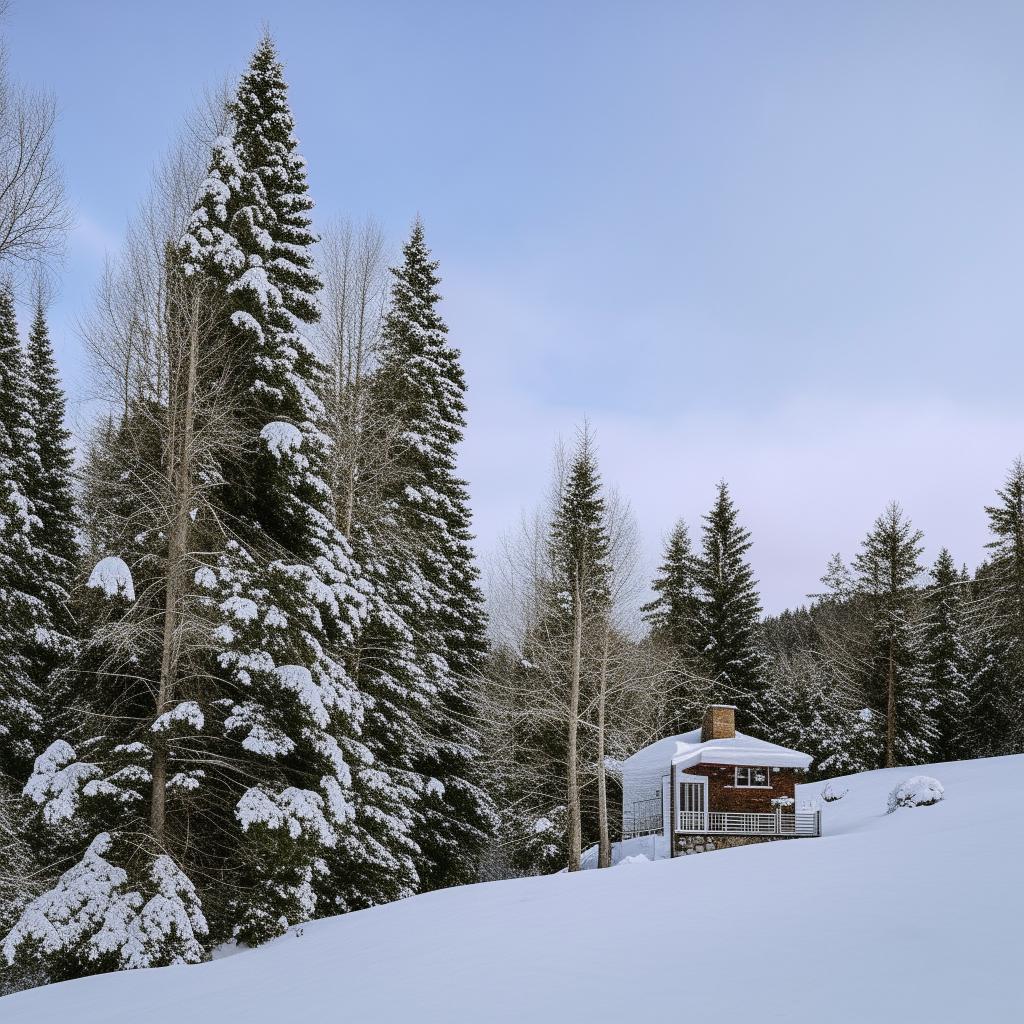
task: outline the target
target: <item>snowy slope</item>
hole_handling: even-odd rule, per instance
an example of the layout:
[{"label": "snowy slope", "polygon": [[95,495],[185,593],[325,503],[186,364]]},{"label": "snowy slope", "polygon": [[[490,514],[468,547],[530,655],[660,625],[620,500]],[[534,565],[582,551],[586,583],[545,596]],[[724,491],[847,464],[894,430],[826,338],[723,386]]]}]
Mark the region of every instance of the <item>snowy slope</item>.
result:
[{"label": "snowy slope", "polygon": [[[345,1022],[501,1022],[682,1020],[814,1022],[818,1024],[1024,1020],[1024,883],[1024,756],[853,775],[832,786],[850,790],[840,802],[824,805],[825,838],[783,842],[651,863],[627,863],[613,869],[464,887],[309,925],[267,946],[204,965],[109,975],[22,993],[0,1000],[2,1024],[137,1024]],[[945,785],[944,802],[885,814],[887,794],[896,783],[924,771]],[[822,787],[806,786],[799,798],[812,800]]]}]

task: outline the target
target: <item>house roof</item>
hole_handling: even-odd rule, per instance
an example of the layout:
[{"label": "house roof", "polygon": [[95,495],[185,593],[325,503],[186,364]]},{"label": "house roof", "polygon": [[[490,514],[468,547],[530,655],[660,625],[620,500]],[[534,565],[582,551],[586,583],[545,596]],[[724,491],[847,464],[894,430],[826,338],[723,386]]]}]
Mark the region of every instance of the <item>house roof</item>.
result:
[{"label": "house roof", "polygon": [[665,771],[669,765],[685,768],[704,763],[736,765],[752,765],[774,767],[808,768],[813,760],[810,755],[737,732],[733,738],[701,741],[701,729],[696,729],[689,732],[661,739],[636,752],[620,764],[624,773],[629,773],[661,767]]}]

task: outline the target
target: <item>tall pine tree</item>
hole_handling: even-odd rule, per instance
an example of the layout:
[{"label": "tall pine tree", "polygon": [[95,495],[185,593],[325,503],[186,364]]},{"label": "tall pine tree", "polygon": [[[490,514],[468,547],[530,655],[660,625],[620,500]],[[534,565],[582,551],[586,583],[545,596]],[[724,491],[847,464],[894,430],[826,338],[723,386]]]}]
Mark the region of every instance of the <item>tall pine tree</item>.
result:
[{"label": "tall pine tree", "polygon": [[592,761],[581,754],[581,707],[594,701],[593,673],[586,666],[588,641],[596,632],[603,632],[610,604],[610,544],[605,503],[590,434],[584,429],[568,469],[552,526],[550,562],[553,568],[554,605],[564,616],[564,631],[568,640],[567,689],[567,740],[565,748],[566,776],[568,870],[579,870],[582,840],[582,814],[580,790],[580,765]]},{"label": "tall pine tree", "polygon": [[75,507],[73,473],[74,456],[65,422],[66,402],[55,361],[41,297],[38,301],[28,340],[26,371],[30,414],[34,425],[37,459],[30,463],[26,488],[36,520],[33,540],[39,568],[33,587],[39,602],[33,657],[33,671],[51,730],[66,704],[60,671],[68,666],[75,650],[71,592],[79,554],[77,540],[78,517]]},{"label": "tall pine tree", "polygon": [[921,559],[923,535],[913,527],[898,504],[892,502],[878,518],[854,560],[857,593],[864,599],[871,631],[865,686],[873,711],[884,724],[883,754],[885,767],[926,762],[933,753],[936,737],[934,697],[930,691],[916,628],[917,582],[923,570]]},{"label": "tall pine tree", "polygon": [[934,704],[937,735],[933,757],[938,760],[955,760],[967,755],[966,733],[968,710],[968,690],[971,665],[969,634],[969,580],[964,572],[958,570],[948,549],[942,548],[930,572],[930,585],[925,594],[924,650],[925,665]]},{"label": "tall pine tree", "polygon": [[693,652],[695,624],[699,603],[697,591],[697,561],[693,552],[689,534],[685,521],[680,519],[673,528],[666,543],[663,559],[652,585],[656,598],[642,608],[645,621],[649,624],[654,639],[667,645],[684,658]]},{"label": "tall pine tree", "polygon": [[395,596],[416,643],[416,661],[423,667],[430,696],[421,716],[423,741],[416,766],[421,788],[418,821],[414,837],[419,848],[418,871],[423,888],[432,889],[473,880],[495,816],[483,787],[474,714],[468,698],[468,681],[480,672],[485,649],[485,615],[472,548],[466,486],[457,474],[457,452],[465,427],[465,383],[458,350],[448,342],[446,325],[440,314],[437,267],[427,247],[421,222],[417,219],[393,275],[390,306],[384,325],[381,358],[373,389],[374,413],[392,428],[382,493],[386,526],[406,565],[396,582],[409,590]]},{"label": "tall pine tree", "polygon": [[239,455],[223,464],[222,502],[230,537],[217,564],[201,576],[220,624],[213,635],[222,645],[218,660],[223,679],[218,730],[231,745],[236,771],[226,774],[224,802],[233,809],[231,869],[239,882],[228,912],[236,935],[248,942],[264,941],[293,923],[338,905],[340,880],[325,869],[327,860],[351,839],[355,795],[352,768],[364,751],[357,738],[363,705],[347,665],[365,608],[364,584],[347,542],[334,525],[333,497],[326,482],[327,438],[323,428],[325,371],[303,333],[316,320],[319,282],[314,272],[306,170],[298,151],[283,71],[270,37],[263,38],[239,83],[231,109],[231,132],[215,144],[208,180],[181,247],[185,274],[202,276],[221,296],[225,312],[222,333],[232,339],[223,370],[237,383]]},{"label": "tall pine tree", "polygon": [[29,495],[31,479],[39,472],[39,459],[26,374],[12,296],[8,287],[0,287],[0,773],[22,785],[39,748],[43,718],[43,685],[36,667],[36,627],[43,624],[42,609],[36,591],[42,568],[36,544],[39,538],[40,523]]},{"label": "tall pine tree", "polygon": [[764,687],[759,632],[761,610],[756,581],[746,556],[752,545],[749,531],[740,525],[737,512],[726,483],[721,481],[713,507],[703,518],[702,551],[696,566],[700,600],[695,625],[695,646],[704,663],[704,670],[712,681],[715,701],[739,704],[741,713],[755,704]]},{"label": "tall pine tree", "polygon": [[997,493],[998,501],[986,509],[991,537],[988,547],[991,553],[988,562],[978,574],[978,600],[982,634],[971,689],[971,731],[974,745],[979,753],[1008,753],[1024,749],[1024,460],[1018,459],[1013,464],[1004,485]]}]

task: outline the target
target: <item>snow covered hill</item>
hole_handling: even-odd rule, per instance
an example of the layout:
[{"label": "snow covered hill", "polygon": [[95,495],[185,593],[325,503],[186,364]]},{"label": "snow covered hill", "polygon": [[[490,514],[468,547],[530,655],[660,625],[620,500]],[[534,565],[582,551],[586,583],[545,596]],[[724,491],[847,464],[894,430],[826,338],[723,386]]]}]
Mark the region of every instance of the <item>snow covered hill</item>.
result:
[{"label": "snow covered hill", "polygon": [[[195,1024],[323,1022],[537,1022],[683,1020],[901,1024],[1024,1020],[1024,755],[864,774],[832,782],[844,799],[823,805],[824,838],[774,843],[665,861],[624,863],[614,869],[479,885],[429,894],[377,909],[310,924],[265,947],[198,966],[107,975],[18,994],[0,1000],[2,1024]],[[900,781],[920,773],[936,776],[946,788],[942,803],[886,813],[888,792]],[[800,800],[817,798],[821,785],[801,787]]]}]

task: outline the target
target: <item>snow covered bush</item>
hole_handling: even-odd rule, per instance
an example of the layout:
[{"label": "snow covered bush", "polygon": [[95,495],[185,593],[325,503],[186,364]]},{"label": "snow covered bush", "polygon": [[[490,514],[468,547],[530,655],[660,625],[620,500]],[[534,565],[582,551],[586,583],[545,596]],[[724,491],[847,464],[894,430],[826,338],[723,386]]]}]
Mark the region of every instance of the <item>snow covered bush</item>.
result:
[{"label": "snow covered bush", "polygon": [[890,792],[888,800],[888,814],[900,807],[912,807],[933,805],[944,798],[944,788],[938,780],[929,776],[919,775],[906,780],[898,785]]},{"label": "snow covered bush", "polygon": [[93,839],[80,862],[61,875],[54,887],[29,903],[3,942],[2,954],[8,965],[32,960],[44,964],[50,980],[57,981],[99,971],[199,962],[204,954],[198,937],[207,935],[207,924],[194,886],[171,858],[163,854],[153,859],[140,886],[133,885],[127,870],[108,859],[115,845],[110,835],[102,832]]},{"label": "snow covered bush", "polygon": [[840,790],[833,787],[832,782],[828,782],[824,787],[821,794],[822,800],[829,803],[839,801],[849,792],[848,788]]}]

